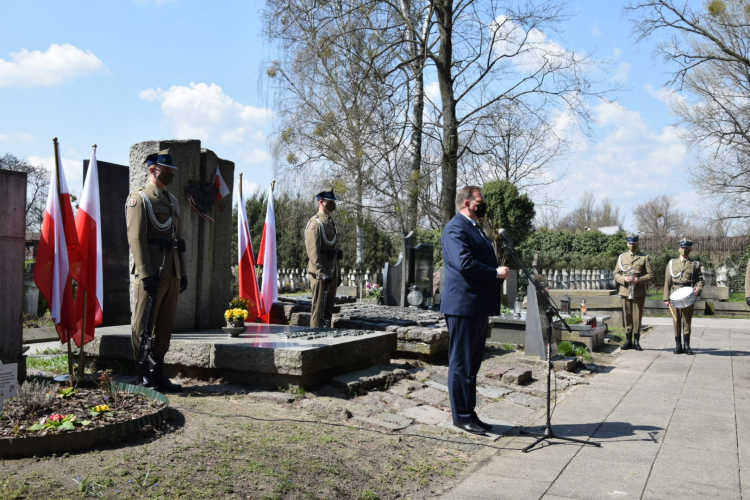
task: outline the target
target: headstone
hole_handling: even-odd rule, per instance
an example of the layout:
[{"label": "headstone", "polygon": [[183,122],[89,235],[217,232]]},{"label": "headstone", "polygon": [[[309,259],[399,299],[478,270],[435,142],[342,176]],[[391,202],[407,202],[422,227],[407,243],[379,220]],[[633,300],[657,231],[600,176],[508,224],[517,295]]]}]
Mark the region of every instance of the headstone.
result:
[{"label": "headstone", "polygon": [[513,310],[514,303],[518,294],[518,270],[511,270],[508,278],[504,282],[504,293],[507,297],[507,307]]},{"label": "headstone", "polygon": [[433,278],[434,274],[433,259],[434,246],[430,244],[425,244],[421,243],[415,247],[413,252],[414,258],[414,277],[413,282],[419,289],[425,297],[431,296],[433,289]]},{"label": "headstone", "polygon": [[2,414],[4,400],[17,396],[18,384],[18,380],[17,376],[18,370],[18,363],[3,364],[0,360],[0,414]]},{"label": "headstone", "polygon": [[383,288],[384,294],[383,296],[385,305],[394,306],[404,306],[404,302],[401,302],[402,298],[401,291],[403,287],[403,254],[400,254],[396,264],[385,263],[383,274],[384,285]]},{"label": "headstone", "polygon": [[[25,173],[0,170],[0,240],[0,292],[0,353],[0,362],[10,364],[17,369],[22,359],[23,323],[23,305],[24,291],[23,282],[25,251],[25,234],[26,183],[27,178]],[[23,379],[23,372],[18,378]]]},{"label": "headstone", "polygon": [[[147,156],[164,149],[169,149],[177,166],[173,182],[167,190],[180,201],[181,210],[182,236],[186,241],[185,272],[189,280],[189,286],[179,297],[174,330],[178,332],[221,327],[224,323],[223,312],[232,297],[231,252],[232,222],[231,195],[234,185],[234,162],[220,159],[210,150],[202,149],[199,140],[170,140],[166,141],[147,141],[132,145],[130,152],[130,174],[129,190],[134,190],[148,182],[148,171],[144,162]],[[230,194],[212,206],[207,214],[216,222],[205,219],[189,206],[186,190],[190,184],[197,184],[199,189],[211,185],[218,168],[230,190]]]},{"label": "headstone", "polygon": [[[105,278],[103,282],[102,327],[130,324],[131,316],[129,304],[130,303],[129,252],[125,214],[125,206],[129,193],[129,167],[97,160],[100,200],[102,243],[102,271]],[[83,177],[85,180],[88,169],[89,160],[83,160]]]}]

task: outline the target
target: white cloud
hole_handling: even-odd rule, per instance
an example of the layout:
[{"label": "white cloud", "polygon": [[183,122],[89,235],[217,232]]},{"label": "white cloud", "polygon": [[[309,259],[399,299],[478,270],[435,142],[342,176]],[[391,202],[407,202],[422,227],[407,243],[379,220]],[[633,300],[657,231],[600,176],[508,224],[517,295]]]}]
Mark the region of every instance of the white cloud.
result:
[{"label": "white cloud", "polygon": [[265,150],[257,148],[250,151],[240,151],[241,158],[245,163],[250,164],[254,164],[270,162],[272,158],[270,154]]},{"label": "white cloud", "polygon": [[29,134],[25,133],[12,133],[10,134],[0,134],[0,142],[10,142],[14,143],[21,142],[27,142],[33,140],[33,136]]},{"label": "white cloud", "polygon": [[436,103],[440,103],[441,101],[439,84],[436,80],[424,86],[425,95],[431,102]]},{"label": "white cloud", "polygon": [[596,36],[598,37],[603,36],[603,34],[600,30],[598,26],[598,23],[595,23],[592,27],[591,34],[592,36]]},{"label": "white cloud", "polygon": [[493,47],[496,55],[510,57],[513,63],[519,70],[529,73],[535,72],[544,65],[551,64],[565,65],[572,55],[569,51],[548,37],[543,31],[533,28],[527,32],[522,26],[504,16],[499,16],[489,28],[496,31],[495,37],[496,41]]},{"label": "white cloud", "polygon": [[620,64],[617,69],[612,76],[610,80],[617,82],[623,82],[621,83],[627,82],[629,75],[630,71],[632,68],[632,64],[626,62]]},{"label": "white cloud", "polygon": [[47,51],[31,51],[24,49],[19,52],[10,54],[10,61],[0,59],[0,87],[15,87],[50,86],[68,83],[74,80],[78,76],[83,76],[104,69],[104,63],[90,51],[84,51],[70,44],[57,45],[52,43]]},{"label": "white cloud", "polygon": [[237,102],[223,92],[222,88],[216,84],[196,83],[191,82],[189,87],[183,86],[172,86],[169,90],[155,89],[145,89],[138,94],[141,99],[160,102],[162,112],[172,126],[175,136],[180,139],[196,138],[203,141],[216,140],[225,145],[239,144],[249,140],[257,140],[265,135],[259,128],[269,123],[275,114],[268,108],[258,108]]},{"label": "white cloud", "polygon": [[622,50],[617,47],[613,47],[612,52],[614,57],[619,57],[619,56],[622,52]]},{"label": "white cloud", "polygon": [[649,84],[644,87],[648,94],[653,98],[670,105],[682,103],[686,100],[685,96],[665,87],[661,87],[657,89],[652,85]]},{"label": "white cloud", "polygon": [[175,0],[134,0],[135,3],[140,6],[154,5],[158,7],[162,5],[162,4],[169,3],[173,2]]}]

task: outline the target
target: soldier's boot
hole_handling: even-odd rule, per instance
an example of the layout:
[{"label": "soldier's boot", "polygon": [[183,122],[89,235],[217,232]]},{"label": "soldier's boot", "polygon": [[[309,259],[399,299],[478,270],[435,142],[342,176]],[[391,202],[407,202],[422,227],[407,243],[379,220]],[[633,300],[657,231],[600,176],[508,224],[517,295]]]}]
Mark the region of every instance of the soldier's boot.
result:
[{"label": "soldier's boot", "polygon": [[138,380],[137,384],[150,389],[157,390],[161,389],[154,379],[149,369],[148,368],[148,363],[144,363],[138,366]]},{"label": "soldier's boot", "polygon": [[623,350],[628,350],[633,348],[632,337],[632,333],[626,333],[626,343],[620,348]]},{"label": "soldier's boot", "polygon": [[157,385],[166,393],[182,393],[182,385],[172,383],[168,377],[164,373],[164,358],[162,357],[158,358],[154,357],[156,364],[153,374],[153,378]]},{"label": "soldier's boot", "polygon": [[637,334],[634,334],[634,346],[635,350],[640,351],[642,351],[643,350],[639,342],[640,338],[640,334],[639,333],[635,333]]},{"label": "soldier's boot", "polygon": [[684,341],[684,345],[683,350],[684,348],[684,353],[688,355],[692,355],[694,354],[690,347],[690,336],[683,336]]},{"label": "soldier's boot", "polygon": [[680,336],[676,336],[675,339],[676,349],[672,352],[675,354],[681,354],[684,352],[683,349]]}]

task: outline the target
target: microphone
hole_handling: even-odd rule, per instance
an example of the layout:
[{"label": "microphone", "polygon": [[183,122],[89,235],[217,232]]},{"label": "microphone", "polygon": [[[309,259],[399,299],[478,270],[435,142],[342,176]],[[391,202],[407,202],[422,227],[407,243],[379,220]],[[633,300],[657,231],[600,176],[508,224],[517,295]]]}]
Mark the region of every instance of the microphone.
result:
[{"label": "microphone", "polygon": [[497,232],[498,232],[498,235],[502,238],[504,242],[510,246],[511,242],[507,234],[507,231],[503,228],[499,228]]}]

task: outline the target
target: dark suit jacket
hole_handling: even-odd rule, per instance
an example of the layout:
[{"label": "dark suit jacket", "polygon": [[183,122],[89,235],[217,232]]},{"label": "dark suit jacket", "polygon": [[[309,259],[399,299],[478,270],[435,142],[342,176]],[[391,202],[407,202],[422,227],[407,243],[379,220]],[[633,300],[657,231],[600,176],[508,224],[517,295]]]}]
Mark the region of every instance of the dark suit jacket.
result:
[{"label": "dark suit jacket", "polygon": [[500,294],[500,282],[497,278],[497,260],[491,243],[469,219],[458,212],[444,229],[441,243],[445,273],[440,310],[445,314],[460,316],[490,316],[499,314]]}]

